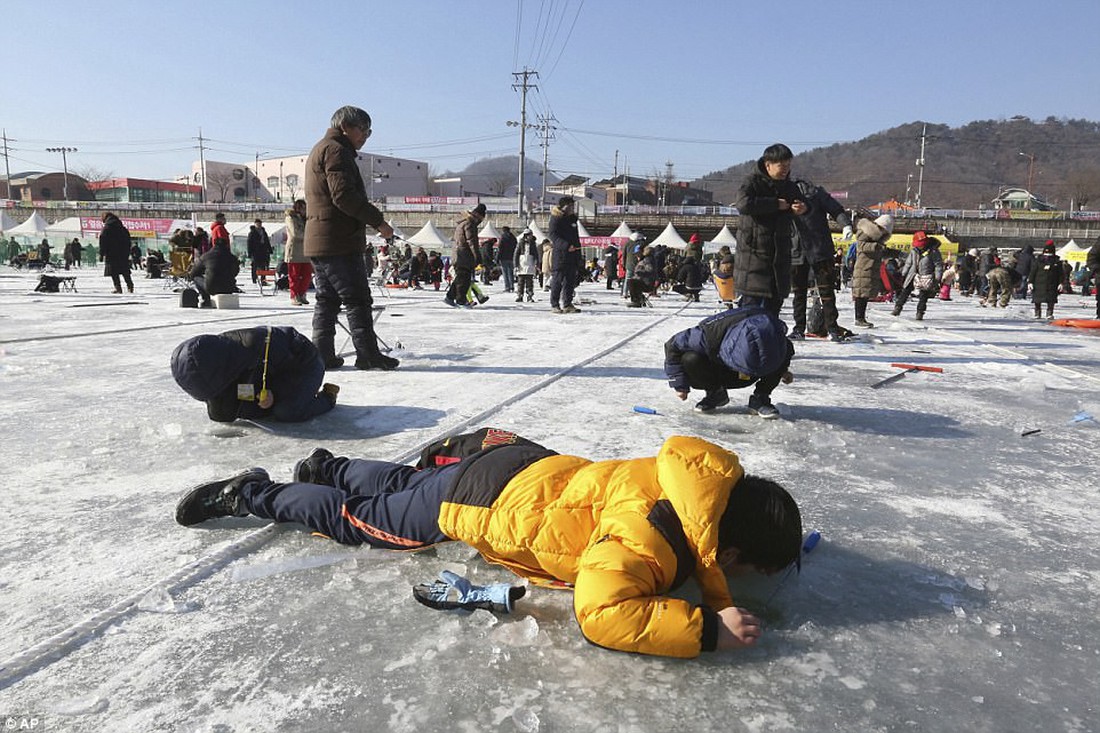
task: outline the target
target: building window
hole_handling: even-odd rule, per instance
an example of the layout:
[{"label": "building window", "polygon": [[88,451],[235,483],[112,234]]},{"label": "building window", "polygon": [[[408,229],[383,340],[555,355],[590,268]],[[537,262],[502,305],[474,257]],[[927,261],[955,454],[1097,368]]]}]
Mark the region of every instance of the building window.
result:
[{"label": "building window", "polygon": [[276,189],[279,185],[279,178],[276,176],[269,176],[266,185],[268,189]]},{"label": "building window", "polygon": [[290,174],[286,176],[286,185],[289,187],[297,187],[299,184],[299,176],[296,174]]},{"label": "building window", "polygon": [[40,195],[42,199],[48,200],[52,198],[52,192],[50,188],[42,188],[40,191]]},{"label": "building window", "polygon": [[234,188],[234,196],[236,200],[244,200],[246,196],[246,192],[244,188],[240,187]]},{"label": "building window", "polygon": [[244,180],[245,175],[243,170],[239,169],[232,169],[232,175],[233,179],[239,181]]}]

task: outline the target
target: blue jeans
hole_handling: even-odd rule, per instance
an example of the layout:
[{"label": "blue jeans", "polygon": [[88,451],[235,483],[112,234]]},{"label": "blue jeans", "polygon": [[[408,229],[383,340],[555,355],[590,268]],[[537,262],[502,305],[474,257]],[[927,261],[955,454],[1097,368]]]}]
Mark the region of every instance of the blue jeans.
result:
[{"label": "blue jeans", "polygon": [[411,550],[450,540],[438,527],[440,506],[461,464],[419,470],[407,465],[381,461],[336,457],[325,462],[320,480],[334,485],[262,481],[247,483],[241,489],[242,506],[253,515],[281,522],[298,522],[338,542],[351,545],[365,544],[386,549]]},{"label": "blue jeans", "polygon": [[779,315],[784,299],[782,298],[742,295],[738,301],[738,307],[762,306],[777,316]]},{"label": "blue jeans", "polygon": [[499,262],[502,272],[502,277],[506,291],[513,291],[515,282],[514,269],[514,264],[511,260],[503,259]]}]

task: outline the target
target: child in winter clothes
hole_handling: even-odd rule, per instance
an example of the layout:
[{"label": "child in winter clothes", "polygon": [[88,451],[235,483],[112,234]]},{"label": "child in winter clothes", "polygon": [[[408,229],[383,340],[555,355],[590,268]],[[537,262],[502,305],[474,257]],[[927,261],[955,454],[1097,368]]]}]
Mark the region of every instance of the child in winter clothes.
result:
[{"label": "child in winter clothes", "polygon": [[852,294],[855,307],[855,325],[867,328],[873,328],[873,324],[866,319],[867,303],[883,290],[880,272],[886,241],[891,236],[894,224],[893,216],[883,215],[873,221],[861,218],[856,225],[856,257],[852,278]]},{"label": "child in winter clothes", "polygon": [[901,273],[901,286],[896,296],[892,315],[900,316],[904,305],[915,289],[918,294],[918,301],[915,320],[923,320],[928,301],[935,292],[943,275],[943,260],[939,249],[940,243],[937,238],[927,236],[924,231],[918,231],[913,234],[912,246]]},{"label": "child in winter clothes", "polygon": [[[597,646],[630,652],[686,658],[705,652],[754,646],[762,632],[760,619],[733,604],[727,578],[756,570],[769,575],[797,564],[802,544],[802,525],[797,503],[781,485],[744,473],[736,454],[699,438],[675,436],[666,440],[656,456],[594,463],[581,457],[561,455],[508,431],[484,428],[468,435],[454,436],[424,449],[417,466],[339,457],[319,448],[295,467],[293,483],[275,483],[262,468],[195,487],[177,504],[176,521],[187,527],[215,517],[253,515],[281,522],[298,522],[341,543],[410,551],[450,540],[466,542],[488,560],[536,583],[573,587],[573,611],[584,637]],[[674,597],[669,593],[693,576],[702,592],[701,604]],[[520,589],[509,589],[500,610],[509,610]]]},{"label": "child in winter clothes", "polygon": [[691,388],[704,389],[707,395],[694,407],[697,411],[706,413],[729,403],[728,390],[756,385],[749,402],[749,412],[765,418],[777,418],[780,414],[770,401],[770,394],[780,382],[789,383],[794,379],[788,370],[795,349],[786,336],[787,326],[764,306],[743,306],[706,318],[694,327],[674,335],[665,343],[665,369],[669,383],[681,400],[686,400]]}]

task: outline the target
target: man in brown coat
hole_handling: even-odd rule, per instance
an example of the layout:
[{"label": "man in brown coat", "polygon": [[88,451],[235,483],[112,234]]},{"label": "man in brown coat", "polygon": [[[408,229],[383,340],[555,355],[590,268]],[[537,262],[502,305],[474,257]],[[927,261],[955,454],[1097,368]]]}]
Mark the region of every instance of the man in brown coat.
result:
[{"label": "man in brown coat", "polygon": [[347,313],[348,324],[356,354],[355,368],[393,370],[399,361],[380,353],[370,310],[373,302],[363,256],[366,240],[366,226],[372,226],[384,238],[392,238],[393,230],[381,213],[368,199],[363,179],[357,163],[357,152],[371,135],[371,118],[363,109],[346,105],[334,112],[329,130],[311,151],[307,161],[304,187],[307,215],[303,249],[315,268],[316,292],[312,339],[328,369],[340,368],[344,361],[335,354],[334,340],[337,316],[342,303]]}]

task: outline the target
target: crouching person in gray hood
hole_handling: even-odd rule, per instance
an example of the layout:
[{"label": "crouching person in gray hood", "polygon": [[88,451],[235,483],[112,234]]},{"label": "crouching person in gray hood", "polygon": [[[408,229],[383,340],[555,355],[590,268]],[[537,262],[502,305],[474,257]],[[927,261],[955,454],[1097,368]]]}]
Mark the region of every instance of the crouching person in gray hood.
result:
[{"label": "crouching person in gray hood", "polygon": [[301,422],[328,412],[334,407],[339,389],[336,385],[322,384],[325,368],[321,355],[310,339],[290,327],[256,327],[193,337],[178,345],[171,358],[172,375],[184,391],[197,400],[206,402],[209,419],[220,422],[231,422],[237,419],[272,419],[283,422]]}]

